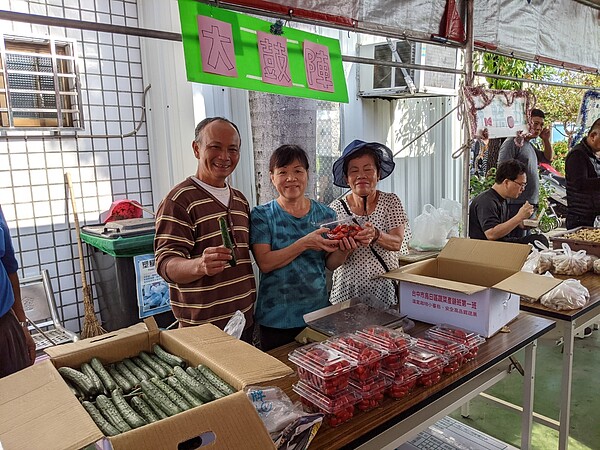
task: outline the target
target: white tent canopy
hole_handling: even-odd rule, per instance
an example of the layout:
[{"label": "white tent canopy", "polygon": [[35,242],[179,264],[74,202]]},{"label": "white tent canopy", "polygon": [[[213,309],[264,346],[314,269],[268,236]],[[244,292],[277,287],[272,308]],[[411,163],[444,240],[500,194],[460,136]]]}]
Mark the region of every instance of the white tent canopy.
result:
[{"label": "white tent canopy", "polygon": [[[596,7],[590,5],[593,1],[557,0],[474,0],[473,24],[475,46],[524,59],[597,73],[600,66],[600,1]],[[226,0],[221,6],[228,4],[264,12],[277,13],[294,18],[327,22],[334,27],[353,28],[359,31],[401,38],[405,37],[417,40],[430,40],[432,35],[438,35],[447,0],[256,0]],[[466,0],[458,0],[456,8],[461,11]]]}]

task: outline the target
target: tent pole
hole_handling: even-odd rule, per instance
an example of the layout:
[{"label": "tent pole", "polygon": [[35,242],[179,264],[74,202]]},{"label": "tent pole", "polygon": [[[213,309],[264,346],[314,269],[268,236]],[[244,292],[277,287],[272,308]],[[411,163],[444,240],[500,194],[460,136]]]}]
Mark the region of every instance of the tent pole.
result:
[{"label": "tent pole", "polygon": [[[470,140],[469,123],[469,118],[466,108],[467,103],[462,99],[464,107],[463,114],[463,178],[462,201],[462,215],[463,223],[462,236],[467,237],[468,233],[469,192],[470,170],[470,162],[471,150],[468,144]],[[473,22],[474,6],[474,0],[466,0],[466,35],[465,58],[465,72],[464,87],[470,87],[473,85],[473,64],[474,42]],[[462,90],[458,95],[463,96]]]}]

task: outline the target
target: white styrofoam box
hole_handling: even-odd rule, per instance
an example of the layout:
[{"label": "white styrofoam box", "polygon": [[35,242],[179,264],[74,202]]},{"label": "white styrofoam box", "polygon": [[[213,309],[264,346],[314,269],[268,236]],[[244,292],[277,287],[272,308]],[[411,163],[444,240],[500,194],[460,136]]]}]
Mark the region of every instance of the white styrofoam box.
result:
[{"label": "white styrofoam box", "polygon": [[410,318],[433,324],[445,323],[475,332],[485,337],[490,337],[519,314],[520,296],[495,289],[489,288],[471,295],[424,285],[400,281],[400,312],[409,316]]}]

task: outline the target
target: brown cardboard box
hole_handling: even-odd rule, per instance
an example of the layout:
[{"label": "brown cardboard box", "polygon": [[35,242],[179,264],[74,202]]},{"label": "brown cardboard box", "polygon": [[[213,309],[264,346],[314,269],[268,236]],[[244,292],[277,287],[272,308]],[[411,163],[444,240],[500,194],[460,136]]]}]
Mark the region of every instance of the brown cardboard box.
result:
[{"label": "brown cardboard box", "polygon": [[[213,325],[206,325],[159,332],[153,319],[139,324],[101,336],[46,349],[51,359],[0,380],[0,442],[4,449],[78,449],[102,439],[103,435],[64,382],[56,369],[63,366],[78,367],[95,356],[105,364],[114,362],[136,355],[141,351],[150,351],[155,342],[167,350],[184,358],[193,365],[205,364],[239,390],[248,385],[289,375],[293,372],[289,367],[257,349],[228,335]],[[108,439],[114,449],[177,449],[178,444],[201,436],[215,441],[210,449],[252,449],[261,450],[275,447],[254,408],[243,392],[234,394],[159,421]]]},{"label": "brown cardboard box", "polygon": [[492,335],[518,315],[520,295],[537,299],[563,281],[520,271],[530,249],[528,245],[460,238],[452,238],[436,258],[408,265],[389,272],[382,276],[400,281],[400,312],[414,319],[429,323],[445,323],[470,330],[487,337]]}]

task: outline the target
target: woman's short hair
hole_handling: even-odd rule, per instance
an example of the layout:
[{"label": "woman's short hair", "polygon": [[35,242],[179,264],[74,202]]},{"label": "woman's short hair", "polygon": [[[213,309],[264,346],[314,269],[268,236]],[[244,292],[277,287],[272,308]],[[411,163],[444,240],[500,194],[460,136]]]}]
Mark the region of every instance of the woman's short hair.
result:
[{"label": "woman's short hair", "polygon": [[269,165],[269,170],[272,174],[276,168],[286,166],[295,161],[296,159],[308,172],[309,166],[308,157],[304,149],[297,145],[286,144],[279,147],[274,151],[270,158]]},{"label": "woman's short hair", "polygon": [[525,164],[518,160],[510,159],[499,164],[496,171],[495,182],[499,184],[507,179],[513,181],[515,181],[518,176],[526,172],[526,168]]}]

